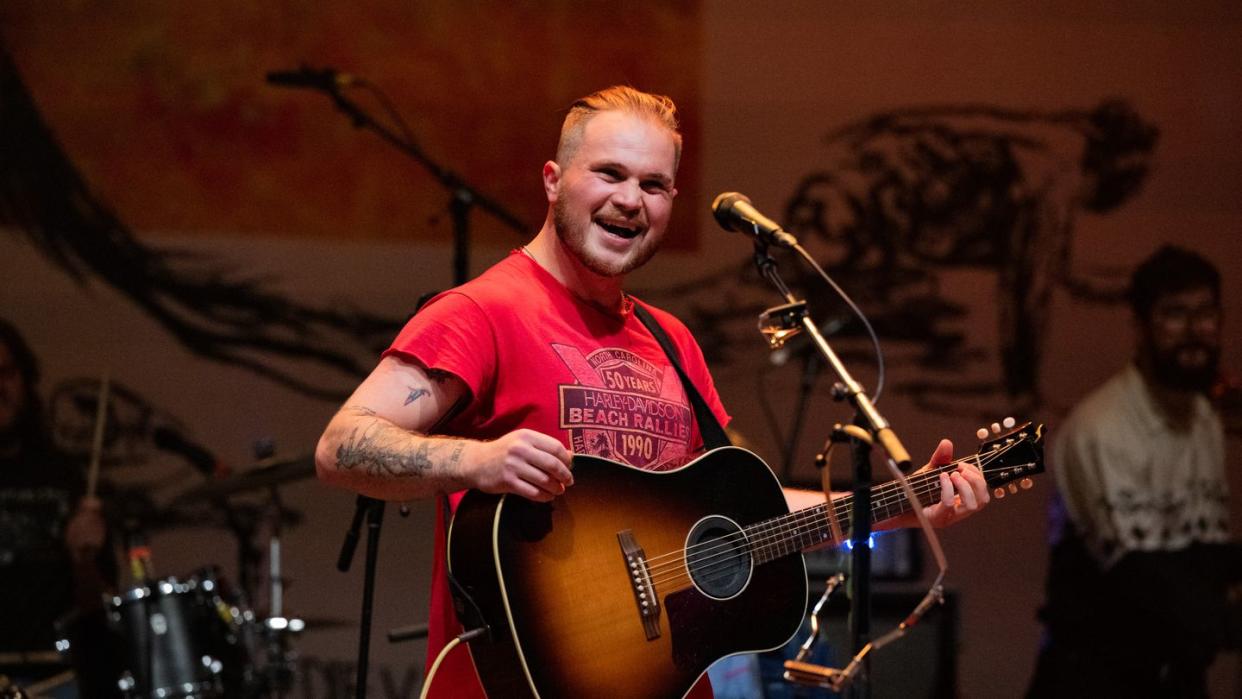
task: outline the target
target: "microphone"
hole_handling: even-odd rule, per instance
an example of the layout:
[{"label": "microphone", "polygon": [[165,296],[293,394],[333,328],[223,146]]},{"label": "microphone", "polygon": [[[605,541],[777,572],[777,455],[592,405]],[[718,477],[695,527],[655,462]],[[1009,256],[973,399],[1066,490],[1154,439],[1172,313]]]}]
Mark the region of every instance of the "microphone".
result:
[{"label": "microphone", "polygon": [[209,476],[214,476],[218,462],[214,455],[204,447],[188,440],[185,436],[169,427],[156,427],[152,433],[152,439],[155,446],[160,449],[180,456],[184,458],[199,471]]},{"label": "microphone", "polygon": [[266,82],[279,87],[316,89],[331,92],[343,87],[348,87],[357,83],[357,79],[351,74],[338,72],[332,68],[314,69],[302,64],[297,70],[279,71],[274,71],[266,73]]},{"label": "microphone", "polygon": [[781,247],[792,248],[799,244],[795,237],[782,229],[780,225],[757,210],[746,195],[735,192],[724,192],[717,196],[711,206],[713,214],[720,226],[726,230],[739,232],[757,237],[763,242]]}]

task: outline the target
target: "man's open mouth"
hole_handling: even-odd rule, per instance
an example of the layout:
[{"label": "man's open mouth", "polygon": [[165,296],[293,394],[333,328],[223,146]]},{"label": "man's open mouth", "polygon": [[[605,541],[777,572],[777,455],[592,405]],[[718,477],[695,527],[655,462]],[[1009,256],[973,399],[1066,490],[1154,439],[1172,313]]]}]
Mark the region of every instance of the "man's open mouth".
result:
[{"label": "man's open mouth", "polygon": [[644,227],[637,224],[633,224],[616,222],[610,222],[596,219],[595,223],[605,230],[612,234],[622,238],[629,239],[636,237],[644,231]]}]

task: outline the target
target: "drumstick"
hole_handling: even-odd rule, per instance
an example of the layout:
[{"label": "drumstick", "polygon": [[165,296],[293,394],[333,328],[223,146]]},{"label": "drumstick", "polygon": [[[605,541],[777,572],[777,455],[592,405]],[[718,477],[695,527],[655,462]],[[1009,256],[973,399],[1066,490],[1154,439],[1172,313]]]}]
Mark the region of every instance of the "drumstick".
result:
[{"label": "drumstick", "polygon": [[92,446],[91,458],[89,466],[86,496],[93,498],[95,494],[103,447],[104,430],[107,416],[107,405],[109,397],[110,383],[109,374],[106,370],[101,378]]}]

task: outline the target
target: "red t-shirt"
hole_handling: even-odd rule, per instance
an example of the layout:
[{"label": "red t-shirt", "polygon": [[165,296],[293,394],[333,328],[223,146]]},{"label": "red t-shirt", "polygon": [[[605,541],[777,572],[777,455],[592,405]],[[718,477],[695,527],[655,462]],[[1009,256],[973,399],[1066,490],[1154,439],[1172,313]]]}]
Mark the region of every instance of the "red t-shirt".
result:
[{"label": "red t-shirt", "polygon": [[[579,299],[528,256],[516,251],[474,280],[431,299],[408,323],[385,353],[411,358],[428,368],[450,372],[460,378],[471,391],[472,401],[442,429],[443,434],[491,440],[523,427],[560,438],[573,453],[595,455],[650,470],[668,470],[681,466],[703,450],[702,439],[680,379],[659,344],[633,313],[609,314]],[[462,631],[454,613],[446,579],[443,517],[437,517],[427,667],[448,641]],[[722,425],[729,423],[700,350],[687,328],[672,315],[647,305],[676,348],[683,368]],[[454,649],[442,663],[433,682],[430,697],[484,697],[468,654]],[[711,697],[710,685],[704,677],[690,697]],[[454,509],[463,493],[450,497]]]}]

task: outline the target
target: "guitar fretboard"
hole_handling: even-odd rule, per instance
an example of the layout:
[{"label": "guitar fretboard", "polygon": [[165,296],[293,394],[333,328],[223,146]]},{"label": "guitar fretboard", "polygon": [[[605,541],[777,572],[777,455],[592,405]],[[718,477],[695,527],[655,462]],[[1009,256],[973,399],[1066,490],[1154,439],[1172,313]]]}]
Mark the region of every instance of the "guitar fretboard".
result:
[{"label": "guitar fretboard", "polygon": [[[848,538],[852,530],[852,511],[854,495],[846,495],[822,504],[756,523],[744,528],[756,563],[763,563],[830,542],[834,540],[834,525],[843,540]],[[872,523],[892,518],[911,510],[911,506],[897,482],[891,482],[871,488]],[[939,493],[939,473],[956,469],[959,461],[922,474],[907,478],[921,505],[925,506],[937,501]]]}]

